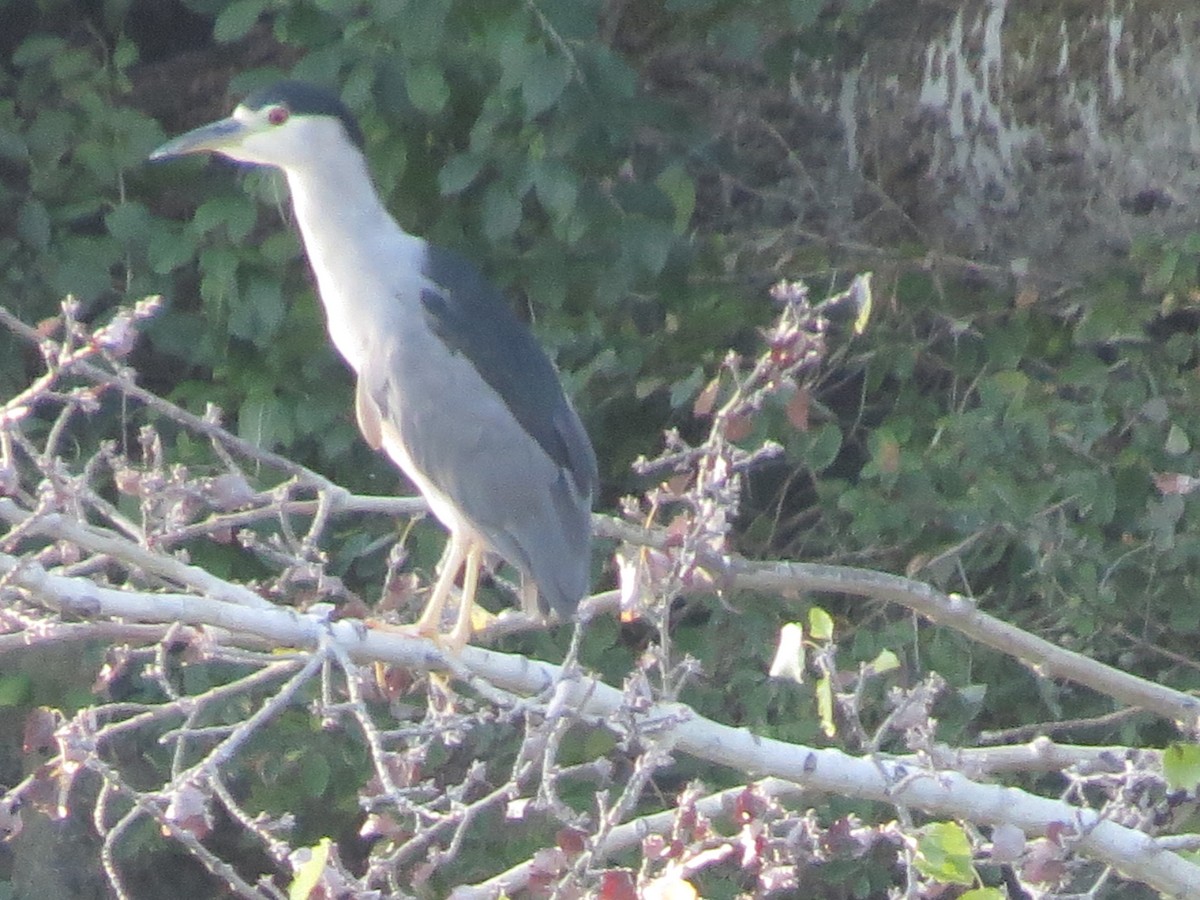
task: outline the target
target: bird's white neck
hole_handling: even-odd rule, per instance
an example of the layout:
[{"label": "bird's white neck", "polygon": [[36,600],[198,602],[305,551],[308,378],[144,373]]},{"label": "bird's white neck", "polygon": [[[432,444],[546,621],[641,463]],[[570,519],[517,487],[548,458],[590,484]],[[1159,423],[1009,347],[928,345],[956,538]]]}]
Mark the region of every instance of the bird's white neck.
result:
[{"label": "bird's white neck", "polygon": [[396,295],[395,285],[380,282],[381,273],[386,273],[405,256],[419,252],[419,240],[403,232],[382,204],[370,177],[365,158],[357,150],[343,145],[321,155],[317,166],[285,169],[301,236],[316,279],[331,338],[351,367],[357,371],[377,328],[388,323],[394,304],[380,305]]}]

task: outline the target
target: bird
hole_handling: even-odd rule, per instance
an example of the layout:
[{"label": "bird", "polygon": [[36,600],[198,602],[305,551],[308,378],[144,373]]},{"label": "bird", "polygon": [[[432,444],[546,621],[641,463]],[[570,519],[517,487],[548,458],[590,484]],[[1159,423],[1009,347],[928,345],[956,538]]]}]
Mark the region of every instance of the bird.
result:
[{"label": "bird", "polygon": [[[472,635],[471,611],[482,564],[499,555],[521,574],[521,605],[526,614],[571,619],[590,586],[591,509],[599,484],[597,461],[589,436],[563,388],[557,370],[527,324],[516,315],[502,292],[464,255],[406,232],[388,211],[372,180],[361,125],[335,92],[306,82],[285,80],[249,93],[227,117],[191,130],[159,146],[148,158],[155,162],[195,154],[218,154],[238,162],[281,169],[288,185],[296,223],[315,280],[330,339],[355,376],[355,418],[368,445],[383,450],[417,488],[450,535],[427,604],[411,630],[460,652]],[[462,570],[462,587],[454,625],[442,632],[442,618]]]}]

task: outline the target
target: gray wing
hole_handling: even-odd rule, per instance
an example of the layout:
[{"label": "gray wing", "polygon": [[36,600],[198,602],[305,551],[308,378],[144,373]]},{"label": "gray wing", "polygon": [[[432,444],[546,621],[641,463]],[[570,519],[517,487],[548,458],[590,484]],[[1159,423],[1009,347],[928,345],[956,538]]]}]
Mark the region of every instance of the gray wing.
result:
[{"label": "gray wing", "polygon": [[431,246],[427,249],[425,273],[431,284],[420,291],[420,302],[430,327],[451,351],[466,358],[502,400],[522,427],[554,461],[567,470],[581,492],[594,495],[598,488],[597,464],[589,438],[564,393],[556,370],[527,325],[516,318],[502,294],[488,282],[469,260],[449,250]]},{"label": "gray wing", "polygon": [[494,550],[535,582],[543,606],[569,617],[588,590],[590,562],[590,508],[597,481],[595,456],[583,426],[563,392],[553,367],[526,327],[506,309],[498,313],[487,297],[481,306],[462,301],[462,283],[458,290],[428,284],[420,293],[427,326],[379,340],[360,372],[359,417],[366,435],[388,445],[389,432],[403,447],[407,463],[449,500]]}]

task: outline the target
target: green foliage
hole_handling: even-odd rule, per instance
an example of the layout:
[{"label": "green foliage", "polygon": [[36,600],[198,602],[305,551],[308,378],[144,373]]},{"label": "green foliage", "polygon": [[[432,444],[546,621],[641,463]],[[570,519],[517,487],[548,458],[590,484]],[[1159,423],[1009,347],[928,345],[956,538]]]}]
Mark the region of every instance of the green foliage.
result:
[{"label": "green foliage", "polygon": [[973,866],[973,854],[970,841],[962,827],[953,821],[928,824],[920,829],[914,861],[915,866],[923,875],[942,883],[967,885],[975,883],[977,879]]},{"label": "green foliage", "polygon": [[[791,466],[786,475],[764,472],[755,496],[763,511],[743,532],[751,552],[812,560],[849,561],[901,572],[980,599],[990,613],[1057,638],[1084,652],[1162,678],[1166,661],[1128,655],[1129,632],[1186,655],[1200,627],[1184,598],[1194,596],[1198,509],[1185,477],[1197,469],[1200,420],[1193,398],[1197,360],[1196,311],[1184,299],[1197,289],[1195,270],[1170,296],[1141,292],[1128,272],[1114,272],[1061,303],[1011,303],[1010,298],[985,291],[940,293],[923,275],[900,276],[890,287],[894,302],[849,349],[840,371],[813,385],[807,429],[799,430],[782,409],[766,411],[770,434],[787,446]],[[978,723],[1059,714],[1067,701],[1098,713],[1109,707],[1043,681],[937,629],[878,648],[911,652],[960,688],[986,683],[991,688],[975,708]],[[1173,685],[1194,688],[1196,676],[1172,670]],[[805,525],[793,531],[790,513]],[[839,614],[841,600],[825,606]],[[1034,696],[1043,710],[1029,708]]]},{"label": "green foliage", "polygon": [[[141,263],[149,235],[163,222],[152,217],[142,205],[128,201],[128,178],[164,134],[155,120],[121,102],[132,88],[128,70],[138,61],[137,47],[118,33],[108,43],[74,44],[49,33],[33,33],[17,46],[0,80],[0,153],[6,174],[0,177],[0,207],[16,210],[15,228],[0,233],[0,286],[5,304],[29,321],[48,315],[63,296],[72,294],[89,306],[112,296],[116,284],[138,297],[158,291],[166,285]],[[15,354],[0,352],[0,386],[11,388],[20,381]]]},{"label": "green foliage", "polygon": [[24,674],[16,675],[0,675],[0,707],[18,706],[28,701],[31,693],[31,684],[29,676]]},{"label": "green foliage", "polygon": [[988,888],[976,888],[968,891],[960,895],[958,900],[1006,900],[1007,894],[1002,889],[986,887]]},{"label": "green foliage", "polygon": [[1195,791],[1200,784],[1200,745],[1175,743],[1169,746],[1163,752],[1163,773],[1171,790],[1188,791]]}]

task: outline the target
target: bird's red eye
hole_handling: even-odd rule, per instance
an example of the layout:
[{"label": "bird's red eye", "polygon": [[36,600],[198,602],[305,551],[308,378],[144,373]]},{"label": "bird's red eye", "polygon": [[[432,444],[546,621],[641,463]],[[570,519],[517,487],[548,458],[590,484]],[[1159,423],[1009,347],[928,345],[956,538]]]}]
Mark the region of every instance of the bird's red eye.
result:
[{"label": "bird's red eye", "polygon": [[275,106],[268,111],[267,118],[270,123],[276,126],[284,124],[288,119],[290,114],[288,109],[283,106]]}]

